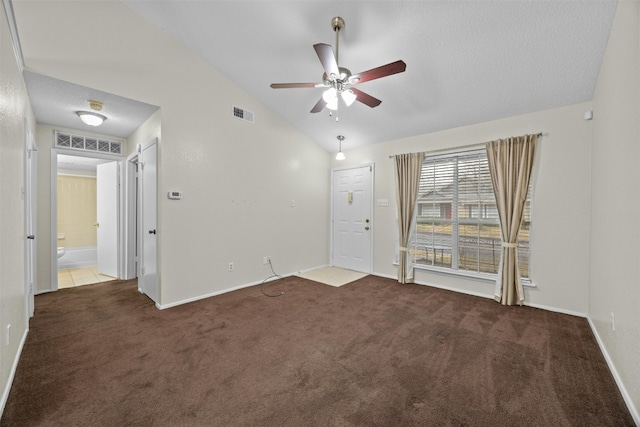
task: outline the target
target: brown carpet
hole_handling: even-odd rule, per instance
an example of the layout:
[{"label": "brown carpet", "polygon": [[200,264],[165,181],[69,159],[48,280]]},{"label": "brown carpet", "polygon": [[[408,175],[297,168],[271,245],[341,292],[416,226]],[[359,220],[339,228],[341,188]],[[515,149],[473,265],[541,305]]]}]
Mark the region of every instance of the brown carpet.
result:
[{"label": "brown carpet", "polygon": [[280,298],[267,298],[255,286],[159,312],[136,288],[135,281],[109,283],[62,290],[36,297],[36,312],[1,423],[10,426],[631,426],[632,420],[585,319],[527,307],[504,307],[490,300],[417,285],[399,285],[393,280],[369,276],[337,289],[293,276],[267,285],[268,293],[285,292]]}]

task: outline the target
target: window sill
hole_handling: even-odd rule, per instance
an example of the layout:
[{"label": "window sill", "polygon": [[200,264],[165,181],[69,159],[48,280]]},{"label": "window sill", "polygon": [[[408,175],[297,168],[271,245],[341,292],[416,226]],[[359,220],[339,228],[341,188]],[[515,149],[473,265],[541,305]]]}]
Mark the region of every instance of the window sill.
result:
[{"label": "window sill", "polygon": [[[414,264],[414,268],[418,270],[448,275],[468,278],[478,280],[489,283],[495,283],[497,276],[496,274],[484,273],[476,273],[465,271],[460,271],[434,266],[430,266],[418,264]],[[530,278],[521,278],[521,282],[524,287],[535,288],[535,285]],[[394,266],[398,267],[398,262],[393,262]]]}]

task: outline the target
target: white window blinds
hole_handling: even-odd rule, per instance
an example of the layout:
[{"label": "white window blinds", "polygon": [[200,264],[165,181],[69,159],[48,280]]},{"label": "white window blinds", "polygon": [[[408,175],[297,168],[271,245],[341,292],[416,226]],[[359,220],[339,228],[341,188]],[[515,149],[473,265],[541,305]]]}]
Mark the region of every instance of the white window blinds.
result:
[{"label": "white window blinds", "polygon": [[[416,230],[410,247],[417,266],[428,266],[429,268],[453,270],[483,276],[496,274],[499,266],[501,242],[498,215],[485,150],[481,149],[446,155],[424,157],[416,214]],[[520,229],[518,246],[519,266],[522,277],[529,278],[529,267],[530,190],[529,190],[523,223]]]}]

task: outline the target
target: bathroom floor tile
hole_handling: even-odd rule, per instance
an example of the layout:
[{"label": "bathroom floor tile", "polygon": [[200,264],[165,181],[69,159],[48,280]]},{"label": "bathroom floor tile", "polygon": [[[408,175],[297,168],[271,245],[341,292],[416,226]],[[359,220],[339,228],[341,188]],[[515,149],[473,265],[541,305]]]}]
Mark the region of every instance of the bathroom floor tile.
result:
[{"label": "bathroom floor tile", "polygon": [[74,287],[74,283],[70,273],[68,270],[62,270],[58,272],[58,289]]},{"label": "bathroom floor tile", "polygon": [[59,289],[79,286],[116,280],[117,278],[101,274],[97,272],[97,267],[93,266],[91,267],[81,268],[77,268],[66,270],[58,270],[58,287]]}]

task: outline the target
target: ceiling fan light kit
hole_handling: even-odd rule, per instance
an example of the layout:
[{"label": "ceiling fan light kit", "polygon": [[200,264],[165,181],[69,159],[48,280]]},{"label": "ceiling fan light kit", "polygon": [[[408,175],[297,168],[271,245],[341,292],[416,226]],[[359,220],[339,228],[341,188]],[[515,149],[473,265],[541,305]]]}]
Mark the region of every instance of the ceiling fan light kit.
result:
[{"label": "ceiling fan light kit", "polygon": [[313,46],[325,72],[322,77],[322,83],[274,83],[270,85],[273,89],[292,88],[313,88],[320,87],[327,88],[320,99],[310,112],[315,113],[319,112],[325,107],[330,110],[337,110],[340,98],[348,106],[352,105],[356,100],[372,108],[377,107],[382,101],[351,86],[406,71],[406,64],[400,60],[379,67],[355,74],[346,68],[338,65],[339,51],[339,33],[345,24],[344,19],[340,17],[333,17],[330,24],[336,35],[335,52],[331,45],[320,43]]}]

